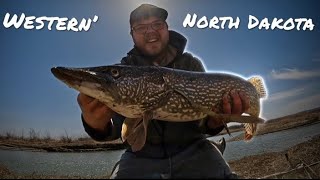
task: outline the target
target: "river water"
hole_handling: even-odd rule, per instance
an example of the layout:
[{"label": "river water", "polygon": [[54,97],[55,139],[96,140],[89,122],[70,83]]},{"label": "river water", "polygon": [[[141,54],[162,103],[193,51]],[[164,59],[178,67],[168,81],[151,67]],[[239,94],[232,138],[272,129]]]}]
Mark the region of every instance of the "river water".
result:
[{"label": "river water", "polygon": [[[52,153],[40,152],[22,151],[0,150],[0,163],[5,165],[11,170],[18,174],[31,174],[33,173],[49,175],[60,175],[77,176],[83,178],[90,178],[99,177],[110,173],[115,163],[117,162],[124,150],[101,152],[68,153]],[[312,125],[296,128],[278,132],[257,136],[253,140],[248,143],[241,141],[228,142],[223,156],[227,161],[239,159],[245,156],[259,154],[267,152],[275,152],[282,151],[290,147],[310,139],[314,136],[320,134],[320,123]],[[223,136],[217,136],[208,139],[217,140]],[[227,139],[232,138],[228,135],[222,135]],[[236,136],[240,133],[238,132],[231,135]]]}]

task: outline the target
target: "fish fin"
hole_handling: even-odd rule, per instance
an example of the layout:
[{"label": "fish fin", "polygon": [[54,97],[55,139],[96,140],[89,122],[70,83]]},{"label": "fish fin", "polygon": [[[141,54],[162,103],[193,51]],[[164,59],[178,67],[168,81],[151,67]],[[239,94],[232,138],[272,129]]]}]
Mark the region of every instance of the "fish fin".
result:
[{"label": "fish fin", "polygon": [[149,122],[153,117],[153,112],[151,111],[146,111],[144,114],[141,124],[141,120],[139,124],[135,129],[133,133],[127,138],[127,141],[131,147],[132,151],[135,152],[141,150],[145,144],[147,135],[147,130]]},{"label": "fish fin", "polygon": [[257,117],[253,116],[249,116],[233,115],[229,115],[223,114],[224,117],[225,115],[227,119],[226,122],[231,122],[246,123],[264,123],[265,121],[264,119]]},{"label": "fish fin", "polygon": [[263,81],[263,79],[262,78],[258,76],[253,76],[255,77],[252,77],[249,79],[248,80],[256,89],[260,97],[261,98],[265,98],[267,95]]},{"label": "fish fin", "polygon": [[261,118],[254,116],[241,116],[235,117],[237,116],[233,116],[230,118],[231,122],[238,122],[243,124],[244,126],[245,131],[244,140],[247,141],[251,140],[255,134],[256,132],[258,123],[264,123],[264,121],[266,121]]},{"label": "fish fin", "polygon": [[255,123],[244,123],[245,132],[244,136],[244,140],[247,141],[251,140],[256,132],[257,128],[257,124]]},{"label": "fish fin", "polygon": [[201,111],[207,114],[212,117],[219,119],[220,119],[225,123],[233,122],[244,123],[263,123],[266,121],[263,119],[258,117],[252,116],[246,116],[230,114],[218,114],[210,110],[208,110],[204,108],[200,108]]},{"label": "fish fin", "polygon": [[141,144],[141,139],[143,139],[144,135],[143,119],[141,119],[138,124],[135,128],[132,133],[127,136],[126,140],[127,142],[131,147],[133,152],[140,150],[141,148],[143,148],[138,145]]},{"label": "fish fin", "polygon": [[226,124],[227,123],[232,122],[236,122],[244,124],[245,132],[245,141],[249,141],[254,135],[257,129],[257,124],[260,123],[264,123],[264,120],[258,117],[252,116],[231,115],[229,114],[220,114],[210,113],[213,111],[209,111],[211,112],[208,112],[209,116],[213,116],[218,119],[221,119],[229,136],[231,136],[230,132]]},{"label": "fish fin", "polygon": [[[127,140],[130,136],[131,135],[135,132],[135,130],[140,123],[142,122],[142,118],[126,118],[123,123],[122,126],[121,135],[122,141],[127,141]],[[132,140],[132,137],[129,139]]]}]

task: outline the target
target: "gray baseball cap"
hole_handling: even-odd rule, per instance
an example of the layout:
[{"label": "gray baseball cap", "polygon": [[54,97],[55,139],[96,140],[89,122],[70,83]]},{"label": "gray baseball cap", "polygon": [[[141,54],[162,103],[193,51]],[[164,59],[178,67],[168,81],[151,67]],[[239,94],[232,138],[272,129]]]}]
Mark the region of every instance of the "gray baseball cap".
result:
[{"label": "gray baseball cap", "polygon": [[140,6],[133,10],[130,14],[130,27],[136,21],[153,16],[158,17],[164,20],[164,21],[167,19],[168,13],[165,9],[157,7],[157,6],[149,4],[141,4]]}]

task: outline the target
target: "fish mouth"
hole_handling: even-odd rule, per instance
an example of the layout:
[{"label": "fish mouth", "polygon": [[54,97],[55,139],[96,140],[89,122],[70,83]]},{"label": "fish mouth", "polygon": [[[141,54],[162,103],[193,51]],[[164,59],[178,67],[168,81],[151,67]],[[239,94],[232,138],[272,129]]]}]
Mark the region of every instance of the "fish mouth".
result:
[{"label": "fish mouth", "polygon": [[98,73],[82,68],[77,68],[57,67],[52,67],[51,70],[52,74],[58,79],[62,81],[68,85],[73,86],[81,85],[83,82],[100,83],[101,83],[101,78]]},{"label": "fish mouth", "polygon": [[117,90],[115,89],[114,80],[113,78],[105,74],[100,72],[94,71],[94,68],[78,68],[58,67],[54,67],[50,69],[52,73],[55,77],[63,82],[70,87],[77,90],[82,93],[100,100],[107,99],[105,98],[109,99],[113,96],[116,96],[111,99],[117,98]]}]

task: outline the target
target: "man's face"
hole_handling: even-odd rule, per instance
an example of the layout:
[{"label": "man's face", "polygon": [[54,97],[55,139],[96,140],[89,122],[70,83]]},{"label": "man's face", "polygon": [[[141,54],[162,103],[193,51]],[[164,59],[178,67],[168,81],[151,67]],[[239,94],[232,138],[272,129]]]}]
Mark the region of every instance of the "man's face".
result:
[{"label": "man's face", "polygon": [[143,19],[132,24],[132,37],[135,44],[138,49],[143,53],[148,56],[156,56],[160,54],[166,47],[168,43],[169,39],[169,34],[167,24],[162,20],[156,17],[148,17],[150,18]]}]

